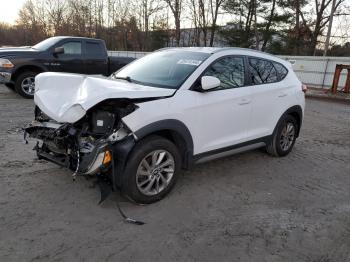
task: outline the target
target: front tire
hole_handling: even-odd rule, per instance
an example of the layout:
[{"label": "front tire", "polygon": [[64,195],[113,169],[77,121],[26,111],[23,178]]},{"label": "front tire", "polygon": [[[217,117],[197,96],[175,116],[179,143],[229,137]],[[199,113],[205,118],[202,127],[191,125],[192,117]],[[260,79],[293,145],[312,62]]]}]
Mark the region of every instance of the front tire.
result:
[{"label": "front tire", "polygon": [[35,89],[35,77],[38,73],[36,72],[28,71],[20,74],[17,78],[15,82],[15,89],[18,94],[25,98],[33,98]]},{"label": "front tire", "polygon": [[282,157],[288,155],[291,151],[295,143],[297,135],[298,129],[298,124],[296,120],[293,116],[289,115],[285,115],[279,122],[277,127],[273,135],[272,141],[267,145],[266,150],[270,155],[278,157]]},{"label": "front tire", "polygon": [[178,149],[171,141],[159,136],[150,136],[137,143],[130,156],[123,175],[122,188],[123,193],[134,201],[141,204],[149,204],[160,200],[166,196],[171,190],[175,184],[181,167],[181,158]]}]

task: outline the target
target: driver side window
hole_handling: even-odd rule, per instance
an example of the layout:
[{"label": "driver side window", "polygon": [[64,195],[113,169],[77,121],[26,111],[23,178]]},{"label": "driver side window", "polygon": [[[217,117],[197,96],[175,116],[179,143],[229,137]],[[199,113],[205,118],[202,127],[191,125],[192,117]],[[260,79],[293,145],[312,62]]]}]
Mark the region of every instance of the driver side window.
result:
[{"label": "driver side window", "polygon": [[210,76],[217,77],[221,82],[221,86],[220,84],[219,90],[224,89],[236,88],[244,86],[245,73],[244,62],[244,57],[225,57],[218,60],[208,67],[205,72],[203,76]]},{"label": "driver side window", "polygon": [[79,56],[83,53],[82,52],[81,42],[73,41],[71,42],[67,42],[62,45],[62,46],[64,49],[64,55],[70,55]]}]

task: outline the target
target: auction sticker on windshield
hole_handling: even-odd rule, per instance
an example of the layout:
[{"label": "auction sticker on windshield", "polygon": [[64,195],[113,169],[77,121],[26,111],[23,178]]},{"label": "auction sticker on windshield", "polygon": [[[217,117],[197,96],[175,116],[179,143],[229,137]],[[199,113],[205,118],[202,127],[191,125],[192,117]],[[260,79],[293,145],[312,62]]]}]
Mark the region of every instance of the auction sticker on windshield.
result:
[{"label": "auction sticker on windshield", "polygon": [[177,64],[181,64],[192,65],[196,66],[200,65],[202,61],[200,60],[184,59],[180,59],[177,63]]}]

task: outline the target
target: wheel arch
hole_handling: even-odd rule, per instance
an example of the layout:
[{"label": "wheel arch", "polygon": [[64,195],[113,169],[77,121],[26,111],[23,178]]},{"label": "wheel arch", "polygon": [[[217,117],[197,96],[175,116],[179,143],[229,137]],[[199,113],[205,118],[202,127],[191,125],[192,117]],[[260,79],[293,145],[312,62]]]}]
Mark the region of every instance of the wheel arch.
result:
[{"label": "wheel arch", "polygon": [[175,144],[179,150],[182,158],[182,168],[188,168],[192,165],[193,161],[193,140],[190,132],[186,125],[182,122],[178,120],[172,119],[167,119],[152,123],[143,127],[135,132],[135,136],[137,137],[137,140],[140,140],[151,135],[158,135],[163,137],[169,140]]},{"label": "wheel arch", "polygon": [[293,116],[296,120],[298,124],[297,135],[298,138],[300,131],[302,123],[303,117],[303,111],[301,106],[300,105],[296,105],[287,109],[281,116],[277,122],[277,123],[275,126],[273,133],[275,133],[276,129],[277,129],[279,124],[282,120],[285,115],[289,115]]},{"label": "wheel arch", "polygon": [[29,72],[27,71],[34,72],[38,72],[38,73],[47,71],[46,68],[43,67],[38,65],[22,65],[21,67],[17,68],[13,74],[12,73],[11,79],[14,83],[15,82],[19,75],[25,72]]}]

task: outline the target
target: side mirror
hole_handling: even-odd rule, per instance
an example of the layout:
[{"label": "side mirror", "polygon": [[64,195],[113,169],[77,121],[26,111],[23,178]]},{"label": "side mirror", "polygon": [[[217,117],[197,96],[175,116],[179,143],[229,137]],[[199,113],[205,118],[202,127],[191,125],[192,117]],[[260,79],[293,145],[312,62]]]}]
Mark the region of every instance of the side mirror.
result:
[{"label": "side mirror", "polygon": [[212,76],[203,76],[201,79],[201,86],[202,90],[206,91],[212,89],[219,87],[221,85],[221,81],[217,78]]},{"label": "side mirror", "polygon": [[56,55],[60,54],[64,54],[64,47],[56,47],[54,50],[53,54]]}]

